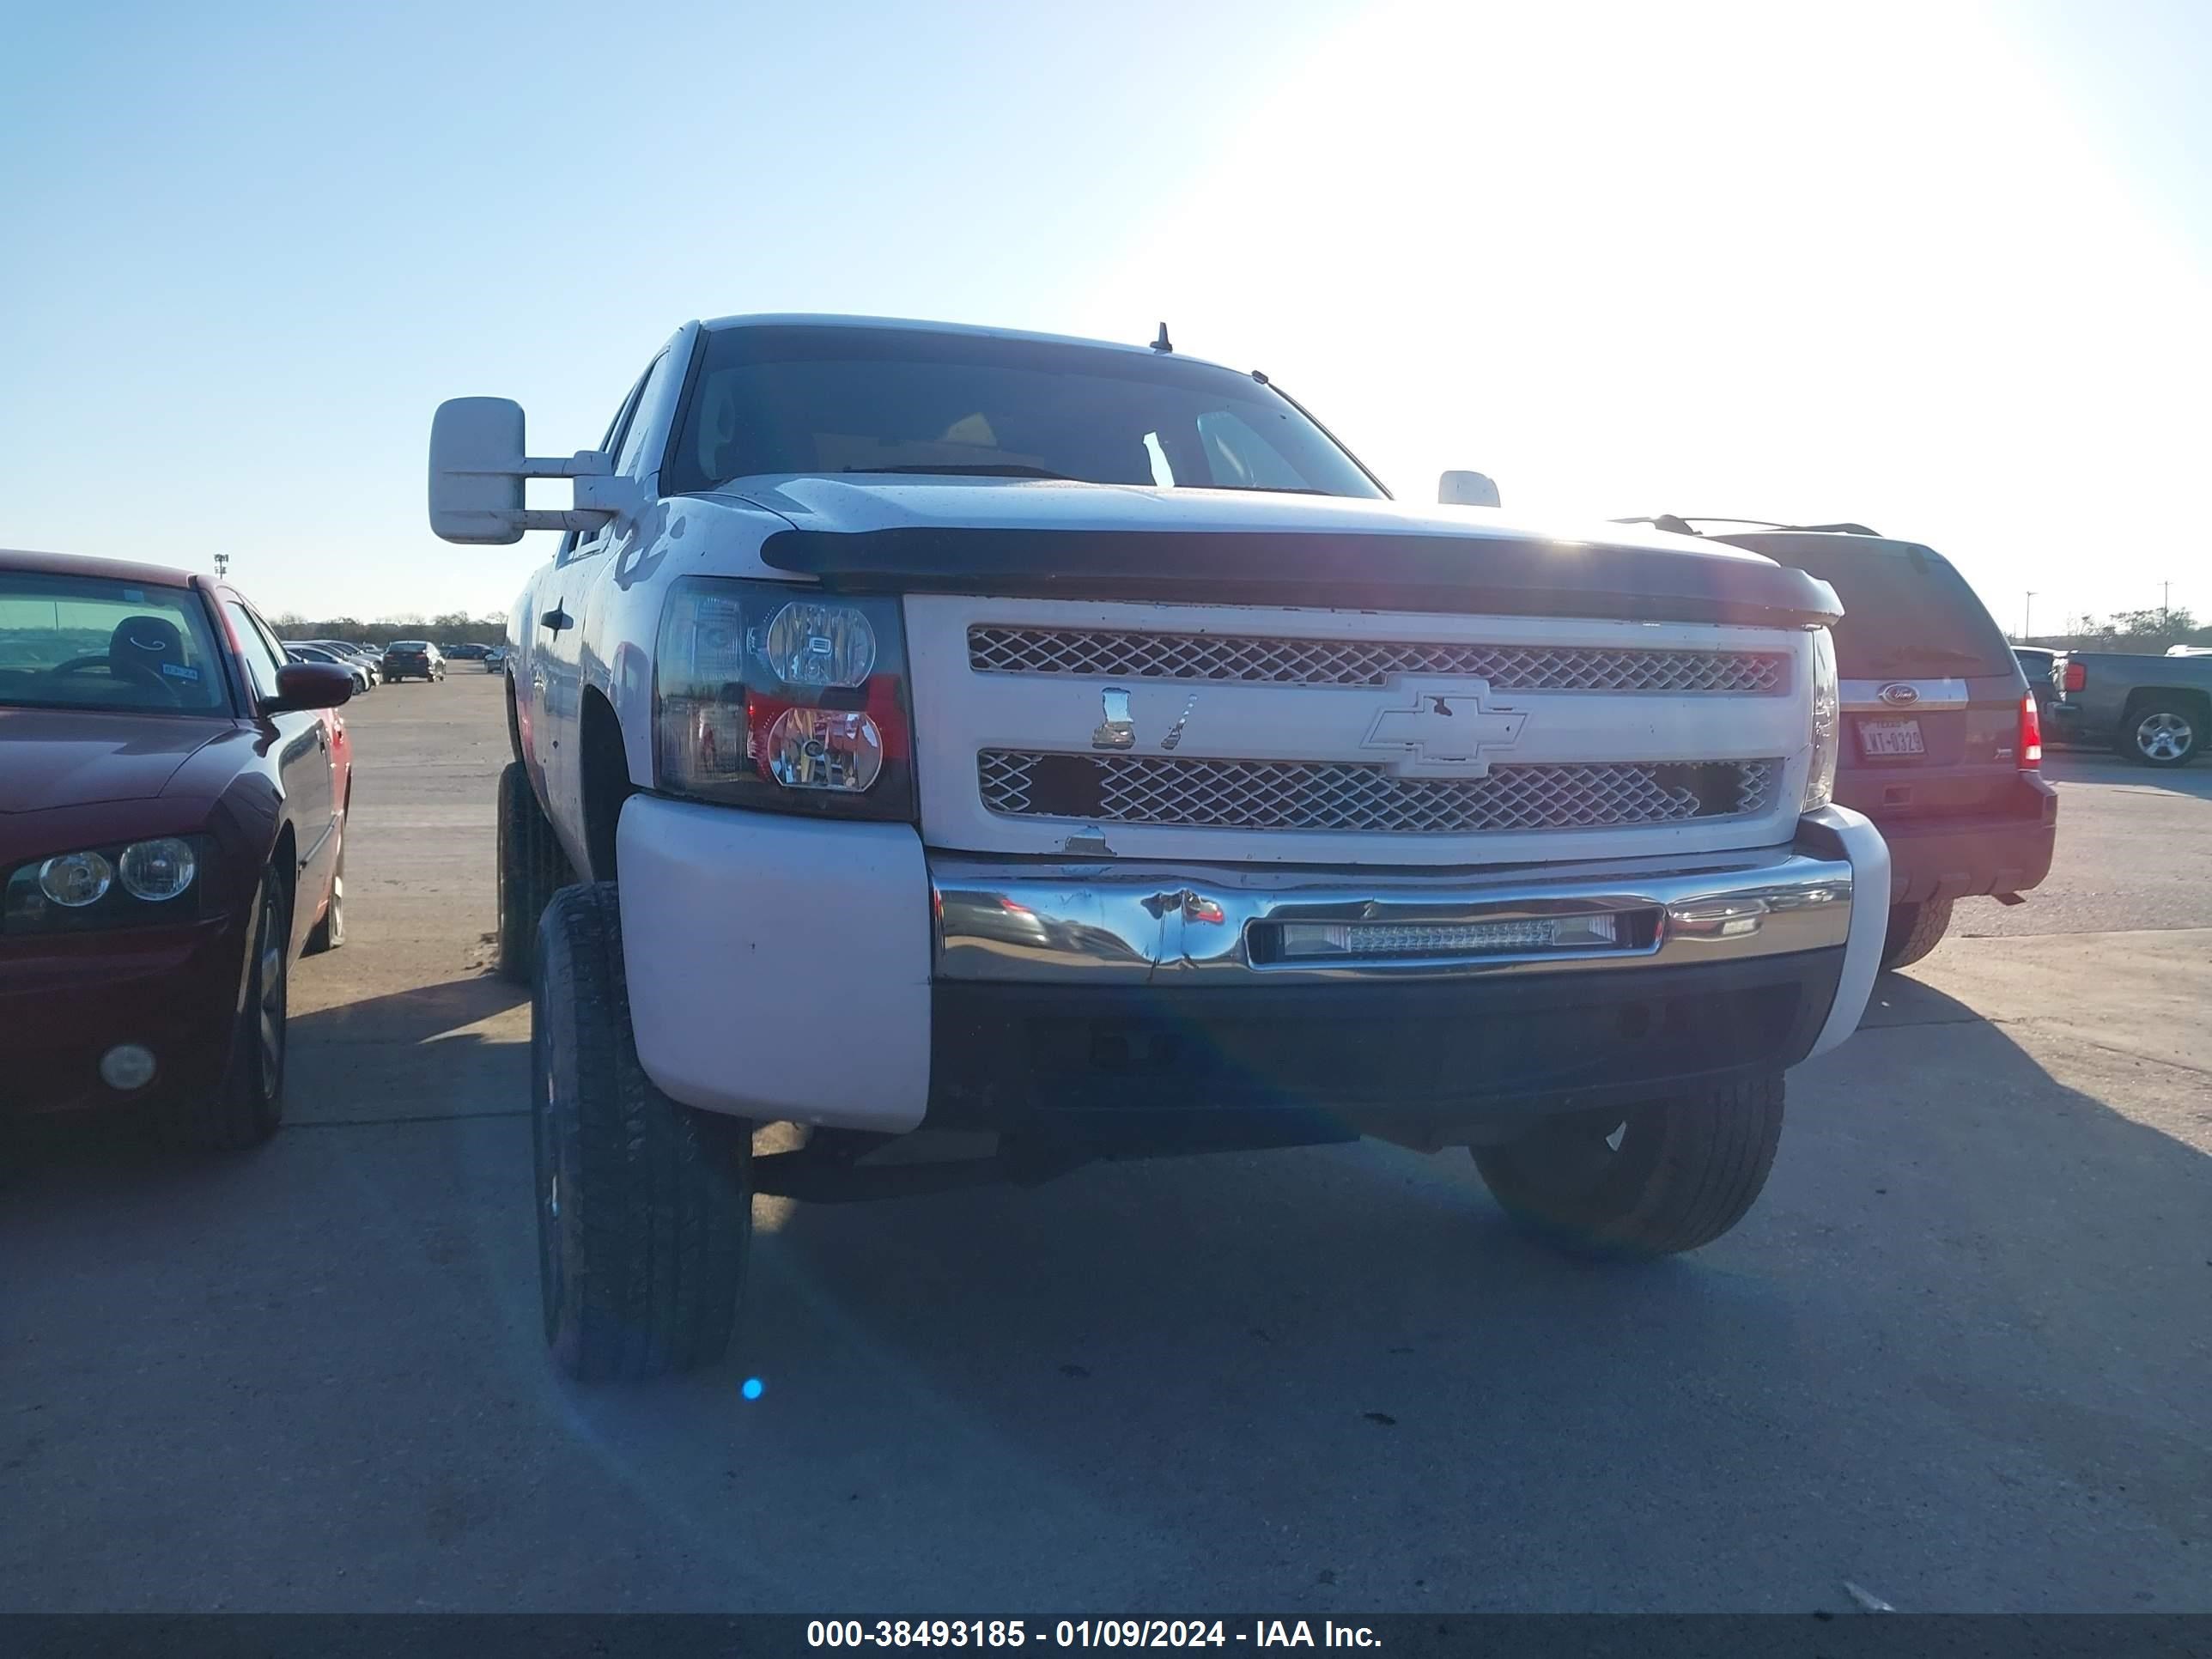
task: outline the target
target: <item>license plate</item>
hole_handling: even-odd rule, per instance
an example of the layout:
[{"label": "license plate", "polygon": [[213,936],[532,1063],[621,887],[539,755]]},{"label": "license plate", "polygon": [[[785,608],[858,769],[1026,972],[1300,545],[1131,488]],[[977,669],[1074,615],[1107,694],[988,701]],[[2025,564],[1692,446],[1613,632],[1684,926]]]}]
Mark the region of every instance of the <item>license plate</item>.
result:
[{"label": "license plate", "polygon": [[1863,755],[1871,759],[1923,755],[1924,746],[1917,719],[1888,720],[1860,720],[1857,726]]}]

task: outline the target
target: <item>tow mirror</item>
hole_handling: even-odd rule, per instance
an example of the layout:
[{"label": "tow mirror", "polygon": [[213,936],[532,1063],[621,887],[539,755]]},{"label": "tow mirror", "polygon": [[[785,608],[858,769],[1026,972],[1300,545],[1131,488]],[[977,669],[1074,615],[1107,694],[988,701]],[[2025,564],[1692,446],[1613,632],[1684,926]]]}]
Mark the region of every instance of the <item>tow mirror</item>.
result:
[{"label": "tow mirror", "polygon": [[276,673],[276,696],[260,704],[260,712],[265,714],[335,708],[349,701],[356,687],[351,672],[335,664],[305,661],[280,665]]},{"label": "tow mirror", "polygon": [[1500,506],[1499,490],[1494,481],[1486,474],[1470,471],[1447,471],[1441,475],[1437,500],[1442,504],[1497,507]]},{"label": "tow mirror", "polygon": [[[612,475],[612,457],[600,452],[582,451],[565,459],[529,458],[525,450],[525,411],[514,401],[493,397],[447,399],[435,412],[431,433],[428,482],[430,527],[441,538],[461,544],[508,544],[531,529],[591,531],[610,522],[636,492]],[[577,506],[568,509],[530,509],[525,506],[525,480],[534,477],[575,479]]]}]

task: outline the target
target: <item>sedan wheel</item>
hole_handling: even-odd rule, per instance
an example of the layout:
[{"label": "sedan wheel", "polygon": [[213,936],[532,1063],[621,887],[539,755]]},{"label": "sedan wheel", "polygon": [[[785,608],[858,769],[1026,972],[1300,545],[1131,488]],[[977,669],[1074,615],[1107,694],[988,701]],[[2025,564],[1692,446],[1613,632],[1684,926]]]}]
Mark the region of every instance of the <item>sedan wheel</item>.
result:
[{"label": "sedan wheel", "polygon": [[289,895],[278,871],[270,870],[262,878],[244,968],[240,1000],[226,1072],[212,1092],[174,1097],[162,1107],[159,1125],[164,1139],[172,1145],[201,1150],[244,1150],[268,1139],[282,1122],[285,1066],[288,1050]]}]

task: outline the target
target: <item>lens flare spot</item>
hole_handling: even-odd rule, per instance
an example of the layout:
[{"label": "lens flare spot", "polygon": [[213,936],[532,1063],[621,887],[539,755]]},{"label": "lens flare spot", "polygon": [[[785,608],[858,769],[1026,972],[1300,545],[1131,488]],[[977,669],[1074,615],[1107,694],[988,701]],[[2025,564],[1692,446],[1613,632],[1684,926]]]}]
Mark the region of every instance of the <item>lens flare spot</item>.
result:
[{"label": "lens flare spot", "polygon": [[760,1377],[753,1376],[744,1380],[741,1386],[740,1393],[746,1401],[757,1401],[764,1394],[764,1384]]}]

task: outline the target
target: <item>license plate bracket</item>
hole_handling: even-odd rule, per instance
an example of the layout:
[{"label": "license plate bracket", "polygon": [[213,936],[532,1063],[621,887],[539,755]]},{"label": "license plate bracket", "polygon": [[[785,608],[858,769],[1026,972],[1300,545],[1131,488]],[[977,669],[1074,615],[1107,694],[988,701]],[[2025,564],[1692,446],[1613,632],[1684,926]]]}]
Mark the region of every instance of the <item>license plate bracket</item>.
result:
[{"label": "license plate bracket", "polygon": [[1892,720],[1861,720],[1856,724],[1863,757],[1871,760],[1909,759],[1925,756],[1924,743],[1917,718]]}]

